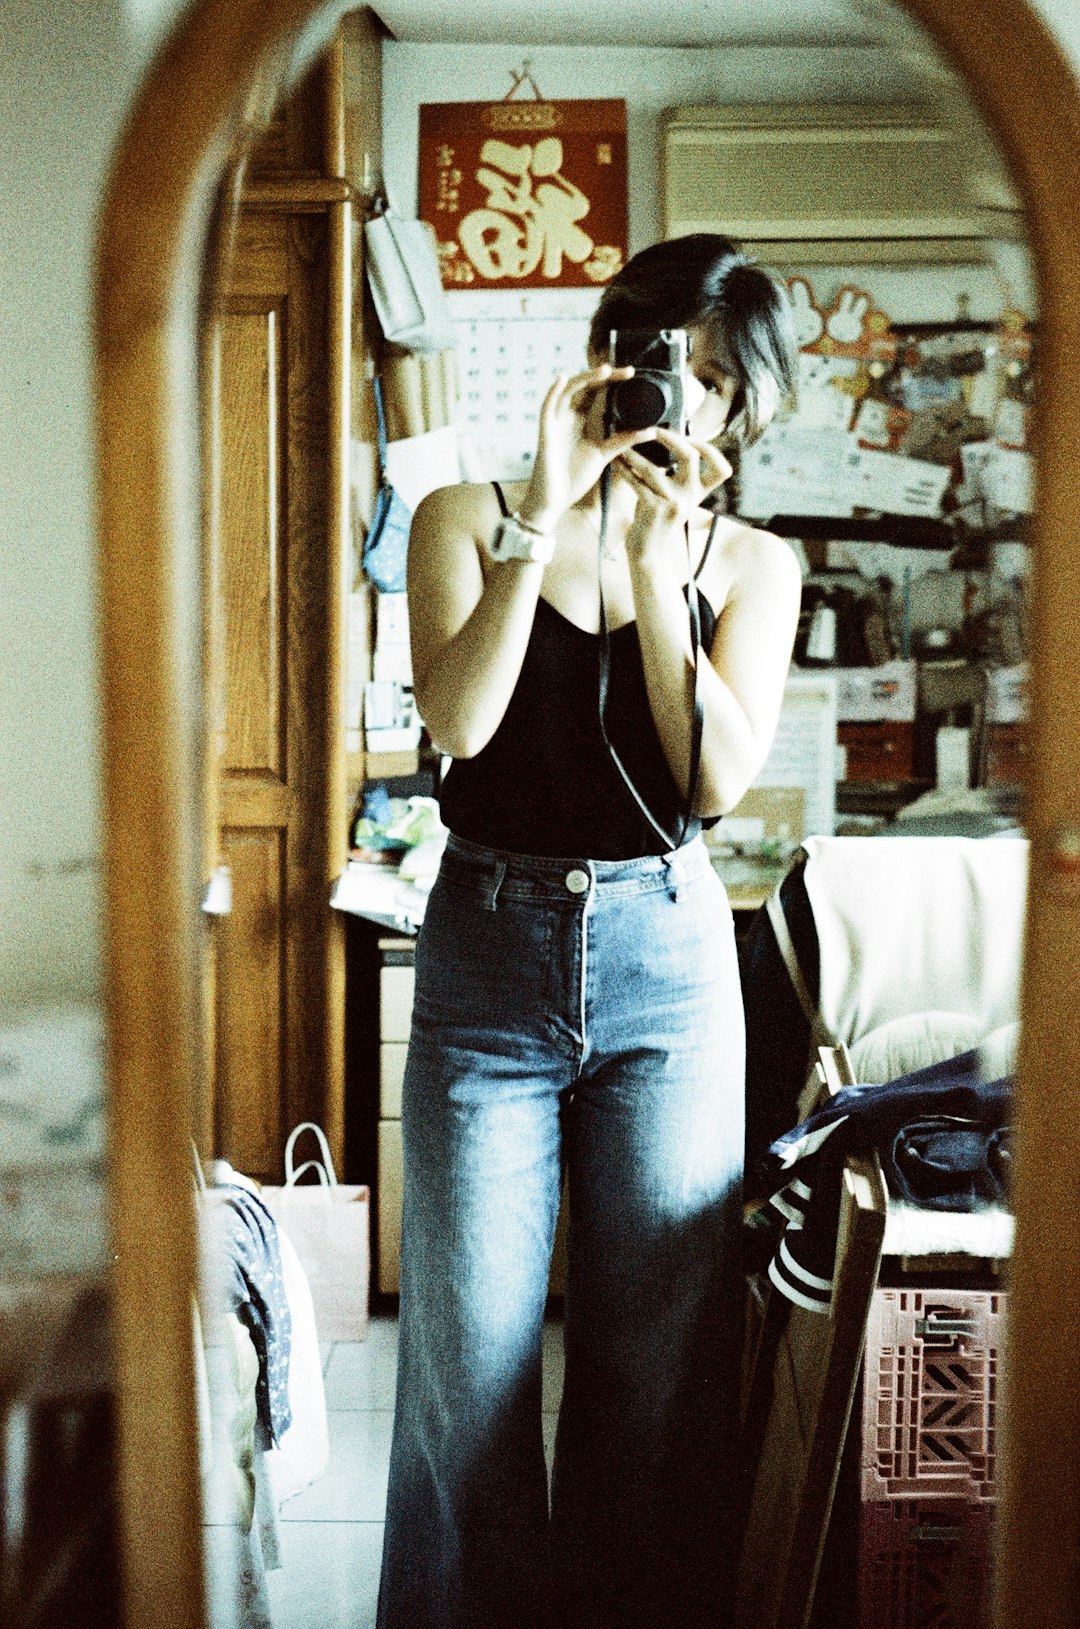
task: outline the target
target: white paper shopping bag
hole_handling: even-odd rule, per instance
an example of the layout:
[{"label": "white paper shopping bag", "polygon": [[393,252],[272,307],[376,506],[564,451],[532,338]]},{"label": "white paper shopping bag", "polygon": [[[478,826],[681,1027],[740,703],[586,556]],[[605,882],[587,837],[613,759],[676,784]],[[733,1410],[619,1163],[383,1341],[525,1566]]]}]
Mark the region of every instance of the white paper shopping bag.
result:
[{"label": "white paper shopping bag", "polygon": [[[284,1148],[285,1185],[263,1187],[262,1196],[282,1232],[286,1233],[306,1273],[311,1291],[319,1337],[324,1342],[365,1339],[367,1331],[370,1268],[369,1218],[369,1191],[367,1186],[339,1184],[323,1129],[311,1121],[295,1126]],[[308,1130],[316,1137],[322,1157],[294,1167],[294,1149],[299,1136]],[[312,1170],[319,1180],[301,1186],[297,1179]]]}]

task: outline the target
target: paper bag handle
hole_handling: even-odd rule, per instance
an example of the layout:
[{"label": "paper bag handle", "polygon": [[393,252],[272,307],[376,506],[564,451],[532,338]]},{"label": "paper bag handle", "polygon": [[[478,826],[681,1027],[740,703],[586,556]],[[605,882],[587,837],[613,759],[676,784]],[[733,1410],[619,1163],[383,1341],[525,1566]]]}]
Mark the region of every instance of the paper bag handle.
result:
[{"label": "paper bag handle", "polygon": [[292,1180],[288,1185],[294,1185],[307,1170],[312,1169],[317,1173],[320,1186],[327,1187],[334,1185],[326,1169],[320,1161],[312,1159],[307,1161],[294,1171]]},{"label": "paper bag handle", "polygon": [[[304,1122],[297,1125],[290,1134],[285,1147],[284,1155],[286,1186],[294,1185],[298,1176],[311,1166],[320,1169],[323,1174],[320,1180],[325,1180],[332,1188],[338,1185],[331,1154],[325,1135],[321,1127],[313,1122]],[[306,1162],[298,1172],[293,1168],[293,1152],[295,1143],[300,1134],[308,1130],[312,1131],[318,1141],[323,1163],[313,1160]]]}]

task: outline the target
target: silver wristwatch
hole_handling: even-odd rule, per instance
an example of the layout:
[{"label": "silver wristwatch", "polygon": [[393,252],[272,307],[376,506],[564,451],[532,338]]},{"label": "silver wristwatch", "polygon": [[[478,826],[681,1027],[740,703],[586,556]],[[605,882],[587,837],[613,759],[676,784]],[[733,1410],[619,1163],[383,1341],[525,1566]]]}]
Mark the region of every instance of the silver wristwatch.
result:
[{"label": "silver wristwatch", "polygon": [[542,531],[523,520],[515,513],[501,519],[487,545],[488,553],[493,560],[501,562],[513,559],[546,564],[551,560],[555,547],[554,533]]}]

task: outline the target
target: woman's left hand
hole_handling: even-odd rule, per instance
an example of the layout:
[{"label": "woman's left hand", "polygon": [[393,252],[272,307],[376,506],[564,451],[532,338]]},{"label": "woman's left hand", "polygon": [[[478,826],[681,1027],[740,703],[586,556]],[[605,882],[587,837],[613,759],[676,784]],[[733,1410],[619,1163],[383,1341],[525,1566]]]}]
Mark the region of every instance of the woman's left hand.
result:
[{"label": "woman's left hand", "polygon": [[708,495],[725,482],[732,474],[732,465],[713,444],[657,428],[654,438],[670,451],[673,467],[669,473],[635,450],[624,452],[615,462],[613,470],[633,488],[638,500],[635,515],[627,534],[626,549],[631,562],[670,564],[677,570],[685,570],[685,528]]}]

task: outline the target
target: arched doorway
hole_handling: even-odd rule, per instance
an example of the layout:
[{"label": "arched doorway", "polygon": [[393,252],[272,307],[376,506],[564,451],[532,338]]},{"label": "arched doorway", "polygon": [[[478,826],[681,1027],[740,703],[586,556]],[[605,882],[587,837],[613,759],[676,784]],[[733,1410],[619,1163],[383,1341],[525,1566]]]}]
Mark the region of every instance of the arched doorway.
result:
[{"label": "arched doorway", "polygon": [[[258,84],[281,85],[291,65],[309,61],[342,8],[304,0],[197,0],[154,67],[119,150],[102,220],[97,309],[106,758],[106,881],[114,1218],[122,1246],[115,1275],[127,1621],[191,1627],[202,1621],[199,1515],[194,1439],[190,1293],[195,1258],[190,1214],[179,1200],[189,1176],[190,1091],[196,1068],[197,898],[201,729],[199,706],[197,331],[200,274],[214,193]],[[1075,154],[1080,151],[1080,91],[1049,33],[1023,0],[975,0],[960,10],[947,0],[906,0],[962,74],[1009,158],[1025,205],[1038,268],[1041,360],[1033,724],[1029,824],[1034,843],[1026,965],[1017,1190],[1018,1225],[1010,1355],[1008,1482],[1001,1525],[999,1625],[1064,1629],[1074,1618],[1080,1545],[1080,1395],[1073,1379],[1080,1266],[1066,1229],[1078,1203],[1074,1156],[1061,1132],[1080,1093],[1080,1048],[1072,1012],[1080,954],[1080,733],[1053,727],[1070,716],[1078,678],[1068,608],[1079,602],[1080,407],[1073,383],[1080,375],[1080,207],[1075,188]]]}]

